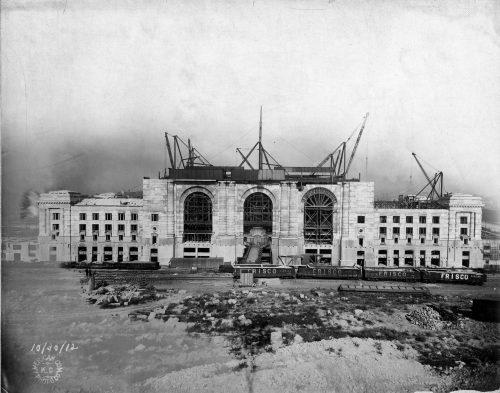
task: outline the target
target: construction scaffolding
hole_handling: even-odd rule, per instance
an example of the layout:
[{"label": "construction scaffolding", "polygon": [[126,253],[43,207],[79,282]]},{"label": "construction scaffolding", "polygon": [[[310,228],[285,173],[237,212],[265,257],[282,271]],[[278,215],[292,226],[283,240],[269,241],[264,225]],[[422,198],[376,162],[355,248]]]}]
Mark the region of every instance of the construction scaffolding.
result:
[{"label": "construction scaffolding", "polygon": [[250,233],[251,228],[260,227],[265,229],[266,233],[272,233],[272,220],[273,222],[272,211],[273,208],[271,199],[265,194],[260,192],[257,192],[250,195],[244,202],[244,233]]},{"label": "construction scaffolding", "polygon": [[210,242],[212,234],[212,203],[209,197],[205,194],[201,192],[194,192],[187,197],[184,203],[184,229],[183,242]]},{"label": "construction scaffolding", "polygon": [[334,200],[324,193],[318,192],[311,195],[306,199],[304,207],[304,239],[306,243],[319,244],[331,244],[333,239],[333,216]]}]

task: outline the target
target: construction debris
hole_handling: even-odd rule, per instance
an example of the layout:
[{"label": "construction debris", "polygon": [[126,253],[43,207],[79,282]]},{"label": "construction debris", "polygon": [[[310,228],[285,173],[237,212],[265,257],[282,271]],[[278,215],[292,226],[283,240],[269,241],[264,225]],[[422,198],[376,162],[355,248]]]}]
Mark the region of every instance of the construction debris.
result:
[{"label": "construction debris", "polygon": [[429,330],[441,330],[446,326],[446,322],[442,321],[440,314],[432,308],[428,306],[422,306],[421,308],[414,310],[406,315],[406,319],[413,324]]},{"label": "construction debris", "polygon": [[149,287],[145,289],[132,284],[127,284],[125,285],[111,285],[100,287],[94,290],[86,292],[84,295],[89,303],[95,304],[104,307],[116,307],[127,306],[133,304],[143,303],[150,300],[163,298],[164,294],[157,293],[154,287]]}]

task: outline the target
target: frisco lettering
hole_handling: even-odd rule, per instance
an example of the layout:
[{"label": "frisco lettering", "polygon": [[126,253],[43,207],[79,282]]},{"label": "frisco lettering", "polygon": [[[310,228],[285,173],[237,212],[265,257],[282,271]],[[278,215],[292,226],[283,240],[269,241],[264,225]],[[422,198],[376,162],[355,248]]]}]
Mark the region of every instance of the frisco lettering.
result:
[{"label": "frisco lettering", "polygon": [[382,271],[377,273],[379,274],[377,275],[382,276],[401,277],[406,277],[407,273],[404,271]]},{"label": "frisco lettering", "polygon": [[468,274],[450,273],[441,273],[441,279],[448,280],[454,280],[452,279],[459,280],[468,280],[469,276]]}]

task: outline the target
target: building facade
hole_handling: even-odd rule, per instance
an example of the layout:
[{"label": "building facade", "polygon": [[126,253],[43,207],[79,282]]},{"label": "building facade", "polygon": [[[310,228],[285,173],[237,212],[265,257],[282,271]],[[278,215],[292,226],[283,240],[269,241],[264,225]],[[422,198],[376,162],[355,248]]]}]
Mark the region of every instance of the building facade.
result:
[{"label": "building facade", "polygon": [[257,243],[255,233],[259,236],[259,261],[277,264],[302,254],[319,255],[322,261],[336,265],[393,266],[476,268],[483,267],[481,231],[482,198],[461,194],[449,194],[431,203],[375,202],[374,182],[338,181],[324,173],[309,172],[308,176],[293,174],[293,168],[270,170],[249,170],[238,167],[209,167],[170,170],[169,175],[158,179],[143,178],[143,198],[116,198],[110,195],[87,198],[74,192],[56,191],[40,195],[40,260],[103,262],[108,261],[157,261],[167,266],[172,258],[198,258],[219,257],[233,263],[247,255],[250,247]]}]

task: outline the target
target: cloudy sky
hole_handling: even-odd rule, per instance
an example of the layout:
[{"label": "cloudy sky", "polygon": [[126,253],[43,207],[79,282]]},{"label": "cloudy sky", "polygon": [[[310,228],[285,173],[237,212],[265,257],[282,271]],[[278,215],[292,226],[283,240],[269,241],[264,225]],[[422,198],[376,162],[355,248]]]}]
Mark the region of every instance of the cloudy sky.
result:
[{"label": "cloudy sky", "polygon": [[143,176],[155,176],[165,166],[164,131],[190,139],[213,165],[238,165],[235,148],[251,148],[258,138],[258,115],[261,104],[264,112],[264,145],[282,165],[316,165],[358,126],[367,111],[370,115],[351,173],[375,182],[377,197],[392,198],[403,192],[416,192],[425,181],[410,153],[415,152],[432,166],[426,166],[429,173],[444,170],[446,191],[474,193],[490,199],[500,196],[500,3],[493,1],[347,1],[343,0],[281,1],[121,1],[39,0],[35,1],[3,1],[1,18],[2,174],[2,217],[18,216],[19,201],[26,190],[70,189],[86,193],[140,189]]}]

